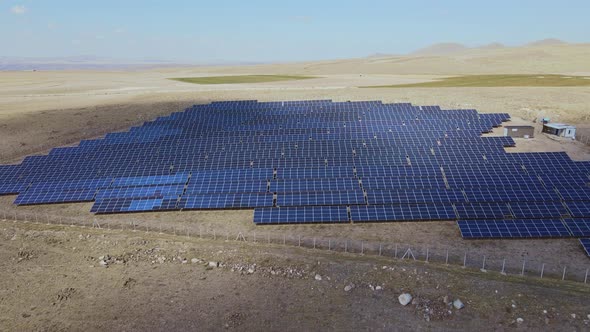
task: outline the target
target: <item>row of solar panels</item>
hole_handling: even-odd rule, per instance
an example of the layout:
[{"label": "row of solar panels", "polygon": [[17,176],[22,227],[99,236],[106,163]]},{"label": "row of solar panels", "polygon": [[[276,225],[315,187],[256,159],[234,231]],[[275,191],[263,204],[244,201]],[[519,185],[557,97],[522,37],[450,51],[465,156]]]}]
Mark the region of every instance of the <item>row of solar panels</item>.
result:
[{"label": "row of solar panels", "polygon": [[[440,168],[436,166],[422,167],[400,167],[382,166],[360,167],[336,167],[289,169],[278,168],[274,171],[269,168],[257,168],[237,170],[193,172],[193,183],[205,179],[209,182],[222,181],[226,182],[252,180],[286,179],[333,178],[355,177],[364,178],[389,177],[411,177],[416,178],[414,186],[410,181],[405,187],[425,187],[419,178],[426,177],[440,177],[442,173]],[[527,165],[525,170],[515,165],[510,168],[497,167],[505,165],[493,164],[478,168],[471,165],[468,169],[462,165],[444,165],[442,169],[451,187],[469,187],[481,185],[497,186],[502,184],[498,181],[511,182],[541,183],[550,186],[565,187],[569,186],[576,187],[584,186],[588,181],[587,163],[575,163],[578,167],[564,168],[565,173],[554,167],[538,168]],[[40,178],[47,183],[47,179],[43,175],[50,172],[53,176],[48,178],[65,180],[70,179],[75,180],[77,174],[93,179],[98,174],[85,173],[85,171],[65,168],[56,170],[46,167],[44,171],[28,176],[24,173],[18,173],[16,169],[4,168],[6,178],[14,181],[1,182],[0,187],[21,186],[27,187],[36,178]],[[159,184],[157,177],[144,176],[145,185],[152,185]],[[172,175],[160,175],[159,178],[165,179],[175,176],[187,177],[189,172]],[[148,168],[143,164],[138,170],[143,172]],[[5,189],[0,189],[0,193],[15,193]],[[170,166],[164,164],[161,168],[170,171]],[[434,186],[442,186],[439,180]]]},{"label": "row of solar panels", "polygon": [[[275,156],[287,157],[298,156],[302,154],[324,156],[343,154],[372,155],[383,153],[393,155],[401,155],[448,154],[487,153],[504,153],[503,145],[483,145],[463,145],[471,142],[463,142],[462,145],[456,146],[441,145],[427,146],[372,146],[368,145],[354,146],[339,144],[292,145],[285,148],[268,148],[260,147],[256,149],[247,146],[242,149],[232,146],[205,150],[188,147],[178,147],[170,145],[144,147],[133,151],[128,154],[128,158],[140,157],[147,152],[157,156],[172,154],[194,154],[201,156],[229,155],[238,157],[248,154],[255,154],[250,158],[256,161],[256,157]],[[60,153],[52,154],[47,158],[32,158],[31,161],[40,160],[50,160],[54,161],[65,160],[74,160],[103,157],[108,157],[112,159],[116,156],[124,156],[124,148],[129,148],[133,146],[121,146],[116,149],[89,151],[86,155],[67,153]]]},{"label": "row of solar panels", "polygon": [[[211,178],[200,178],[196,177],[188,183],[186,191],[190,193],[268,193],[311,192],[370,190],[380,190],[443,189],[498,188],[512,188],[517,187],[534,189],[543,188],[560,188],[563,196],[582,197],[586,194],[590,181],[587,176],[556,175],[543,178],[517,173],[507,173],[488,177],[484,176],[476,177],[465,176],[447,177],[436,176],[428,177],[390,177],[344,178],[281,179],[263,180],[233,181],[229,179]],[[104,183],[101,187],[150,186],[177,184],[187,184],[188,175],[180,175],[171,176],[137,177],[142,183],[122,185]],[[45,191],[56,191],[68,189],[91,189],[85,181],[70,181],[67,189],[59,183],[36,183],[32,185],[24,185],[28,192]],[[176,176],[183,178],[182,182],[175,182],[168,179]],[[1,186],[6,193],[4,187],[9,188],[11,183],[6,183]],[[159,178],[165,178],[165,180],[155,180]],[[22,189],[21,193],[26,193]]]},{"label": "row of solar panels", "polygon": [[[524,165],[526,169],[538,169],[557,170],[561,168],[578,168],[584,173],[590,164],[586,162],[577,163],[557,158],[550,158],[534,160],[527,160],[522,157],[516,158],[511,154],[498,154],[490,153],[482,155],[475,154],[451,155],[392,156],[388,155],[371,157],[354,155],[293,159],[279,158],[256,160],[244,158],[230,159],[223,163],[218,164],[217,169],[229,169],[268,168],[273,169],[307,167],[305,168],[342,167],[368,167],[385,166],[402,167],[410,164],[414,167],[424,167],[449,166],[465,164],[474,164],[478,167],[485,167],[491,165],[505,166],[516,165]],[[23,176],[64,171],[68,169],[83,171],[88,168],[107,173],[111,168],[114,172],[137,168],[162,167],[170,172],[177,172],[179,168],[205,169],[215,160],[203,159],[195,160],[182,156],[163,155],[152,157],[140,157],[119,161],[107,159],[101,164],[97,159],[85,160],[79,160],[70,162],[64,161],[43,164],[36,162],[29,162],[7,169],[5,174],[0,176],[8,180],[16,175]]]}]

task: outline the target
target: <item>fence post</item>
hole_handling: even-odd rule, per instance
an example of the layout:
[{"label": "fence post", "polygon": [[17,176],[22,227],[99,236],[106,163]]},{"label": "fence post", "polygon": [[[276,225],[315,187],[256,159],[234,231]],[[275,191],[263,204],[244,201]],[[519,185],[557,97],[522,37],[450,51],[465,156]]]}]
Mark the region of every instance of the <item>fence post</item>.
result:
[{"label": "fence post", "polygon": [[487,272],[485,268],[486,258],[485,254],[483,257],[483,261],[481,270],[479,271],[483,272]]},{"label": "fence post", "polygon": [[398,244],[395,244],[395,247],[394,258],[397,258],[398,254]]},{"label": "fence post", "polygon": [[313,249],[316,249],[316,239],[314,236],[313,241]]},{"label": "fence post", "polygon": [[379,256],[383,255],[382,254],[382,244],[379,244]]},{"label": "fence post", "polygon": [[427,246],[426,251],[426,257],[425,262],[428,263],[429,261],[429,249]]},{"label": "fence post", "polygon": [[345,252],[347,252],[347,240],[345,240]]},{"label": "fence post", "polygon": [[301,237],[299,234],[298,239],[298,245],[300,248],[301,244]]},{"label": "fence post", "polygon": [[523,260],[523,263],[521,272],[521,276],[524,276],[525,270],[525,268],[526,260]]},{"label": "fence post", "polygon": [[445,265],[448,265],[449,255],[449,251],[447,248],[446,251]]},{"label": "fence post", "polygon": [[465,250],[463,264],[463,268],[464,268],[466,267],[467,253]]},{"label": "fence post", "polygon": [[545,264],[543,262],[540,275],[540,278],[543,278]]},{"label": "fence post", "polygon": [[586,270],[584,282],[586,284],[587,282],[589,271],[588,267]]},{"label": "fence post", "polygon": [[565,280],[566,272],[566,266],[564,266],[562,278],[562,280]]}]

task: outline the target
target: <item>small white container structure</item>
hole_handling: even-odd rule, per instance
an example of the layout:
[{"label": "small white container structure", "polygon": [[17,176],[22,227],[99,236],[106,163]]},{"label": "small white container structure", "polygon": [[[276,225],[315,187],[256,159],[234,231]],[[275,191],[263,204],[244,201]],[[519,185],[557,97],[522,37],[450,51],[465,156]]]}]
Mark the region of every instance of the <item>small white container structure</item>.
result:
[{"label": "small white container structure", "polygon": [[507,136],[515,138],[533,138],[534,136],[534,127],[532,126],[518,125],[512,125],[510,126],[505,126],[504,129],[504,136]]},{"label": "small white container structure", "polygon": [[546,133],[562,137],[575,139],[576,128],[575,126],[559,123],[548,123],[543,125],[543,132]]}]

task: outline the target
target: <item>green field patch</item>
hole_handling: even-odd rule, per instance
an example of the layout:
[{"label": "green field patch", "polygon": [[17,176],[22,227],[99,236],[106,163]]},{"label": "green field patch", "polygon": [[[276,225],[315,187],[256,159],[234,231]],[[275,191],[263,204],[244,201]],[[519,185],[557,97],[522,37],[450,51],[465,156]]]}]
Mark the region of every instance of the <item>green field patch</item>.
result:
[{"label": "green field patch", "polygon": [[590,77],[580,76],[552,75],[522,75],[472,75],[449,77],[430,82],[376,86],[365,86],[361,88],[420,88],[469,87],[565,87],[590,86]]},{"label": "green field patch", "polygon": [[200,84],[233,84],[256,83],[272,82],[296,80],[312,79],[318,77],[291,75],[239,75],[235,76],[220,76],[198,77],[174,78],[169,79],[187,83]]}]

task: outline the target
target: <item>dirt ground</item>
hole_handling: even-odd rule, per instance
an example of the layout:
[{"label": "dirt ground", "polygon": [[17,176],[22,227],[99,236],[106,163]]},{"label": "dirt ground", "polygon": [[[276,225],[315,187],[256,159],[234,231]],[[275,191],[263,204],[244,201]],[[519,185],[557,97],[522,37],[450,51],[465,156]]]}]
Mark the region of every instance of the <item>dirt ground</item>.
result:
[{"label": "dirt ground", "polygon": [[[83,228],[0,221],[0,326],[2,330],[42,330],[46,331],[95,330],[274,330],[278,331],[325,330],[502,330],[507,329],[584,330],[589,328],[590,288],[578,283],[560,282],[503,277],[496,273],[478,273],[436,264],[271,245],[219,240],[188,239],[178,236]],[[411,304],[403,307],[398,301],[398,295],[408,292],[415,298]],[[458,311],[450,303],[459,298],[466,306]],[[209,262],[219,263],[219,267],[209,267]]]}]

